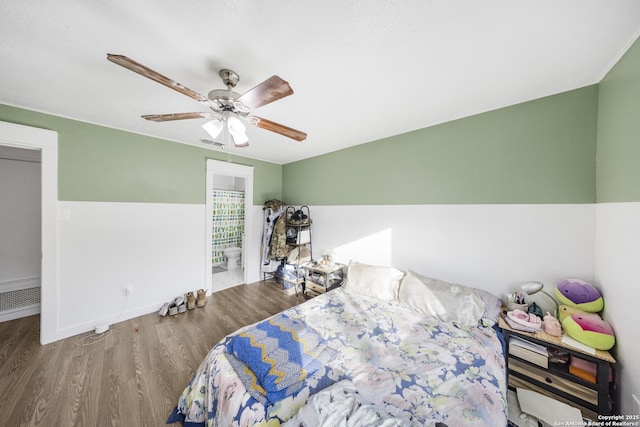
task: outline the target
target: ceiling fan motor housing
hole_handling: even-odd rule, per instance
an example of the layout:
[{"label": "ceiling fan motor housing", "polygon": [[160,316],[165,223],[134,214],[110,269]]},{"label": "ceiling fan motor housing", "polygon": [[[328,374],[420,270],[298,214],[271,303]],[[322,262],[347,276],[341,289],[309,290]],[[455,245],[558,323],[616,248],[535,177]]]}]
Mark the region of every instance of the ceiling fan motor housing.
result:
[{"label": "ceiling fan motor housing", "polygon": [[234,88],[237,84],[239,81],[239,75],[233,71],[229,69],[221,69],[219,73],[220,76],[227,87]]},{"label": "ceiling fan motor housing", "polygon": [[214,104],[213,109],[220,112],[227,111],[245,117],[252,111],[249,108],[240,102],[235,100],[241,95],[230,90],[216,89],[208,92],[208,97]]}]

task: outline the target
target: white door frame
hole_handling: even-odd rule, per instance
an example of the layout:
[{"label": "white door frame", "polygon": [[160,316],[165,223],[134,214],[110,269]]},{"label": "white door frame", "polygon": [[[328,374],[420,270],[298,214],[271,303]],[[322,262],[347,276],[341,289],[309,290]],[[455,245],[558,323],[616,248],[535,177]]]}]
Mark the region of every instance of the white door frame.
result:
[{"label": "white door frame", "polygon": [[247,239],[251,234],[253,195],[253,177],[254,167],[210,159],[207,159],[206,166],[206,201],[205,224],[205,284],[207,292],[212,292],[212,240],[213,220],[212,216],[213,206],[213,175],[221,175],[235,177],[244,178],[245,182],[244,213],[245,211],[244,230],[243,254],[241,261],[245,284],[247,280],[248,271],[246,263],[248,250]]},{"label": "white door frame", "polygon": [[0,145],[36,150],[41,150],[41,225],[42,229],[41,252],[41,316],[40,341],[42,345],[55,341],[58,329],[58,306],[57,302],[58,288],[58,226],[57,222],[58,192],[58,132],[0,121]]}]

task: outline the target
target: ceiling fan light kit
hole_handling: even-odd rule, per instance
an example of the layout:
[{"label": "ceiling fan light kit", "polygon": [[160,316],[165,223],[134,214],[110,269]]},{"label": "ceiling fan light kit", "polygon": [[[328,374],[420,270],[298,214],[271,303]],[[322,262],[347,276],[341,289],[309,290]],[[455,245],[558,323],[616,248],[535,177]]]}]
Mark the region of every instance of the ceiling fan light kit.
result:
[{"label": "ceiling fan light kit", "polygon": [[243,123],[236,117],[232,116],[227,119],[227,126],[230,133],[234,141],[235,146],[239,147],[243,147],[248,146],[248,137],[246,134],[246,129]]},{"label": "ceiling fan light kit", "polygon": [[272,121],[251,115],[252,110],[290,95],[294,93],[288,82],[275,75],[241,95],[232,90],[239,81],[239,75],[230,69],[221,69],[219,74],[227,89],[214,89],[205,96],[123,55],[107,54],[108,60],[179,92],[209,107],[212,112],[197,112],[162,114],[142,115],[144,119],[157,122],[202,118],[214,118],[201,126],[214,140],[225,128],[231,136],[236,147],[245,147],[249,145],[249,141],[243,121],[247,121],[255,126],[290,138],[299,141],[306,139],[307,134]]},{"label": "ceiling fan light kit", "polygon": [[217,118],[214,119],[202,125],[202,127],[214,140],[220,134],[224,126],[221,120]]}]

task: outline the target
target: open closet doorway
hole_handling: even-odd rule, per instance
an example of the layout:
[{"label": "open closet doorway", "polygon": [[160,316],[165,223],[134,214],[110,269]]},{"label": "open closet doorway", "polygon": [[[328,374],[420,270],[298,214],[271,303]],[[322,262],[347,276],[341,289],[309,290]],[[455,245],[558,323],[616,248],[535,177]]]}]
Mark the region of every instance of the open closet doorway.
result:
[{"label": "open closet doorway", "polygon": [[57,306],[58,284],[57,280],[58,272],[57,238],[58,232],[58,214],[57,210],[58,192],[58,132],[5,122],[0,122],[0,145],[30,150],[39,150],[41,165],[40,210],[41,231],[40,292],[40,324],[40,344],[46,344],[58,340]]},{"label": "open closet doorway", "polygon": [[19,148],[0,145],[0,202],[2,206],[0,213],[0,322],[3,322],[40,313],[41,279],[41,188],[41,163],[39,150]]},{"label": "open closet doorway", "polygon": [[246,236],[251,236],[250,226],[253,201],[253,167],[208,159],[206,165],[205,264],[205,283],[208,291],[214,292],[247,282],[246,254],[247,250]]}]

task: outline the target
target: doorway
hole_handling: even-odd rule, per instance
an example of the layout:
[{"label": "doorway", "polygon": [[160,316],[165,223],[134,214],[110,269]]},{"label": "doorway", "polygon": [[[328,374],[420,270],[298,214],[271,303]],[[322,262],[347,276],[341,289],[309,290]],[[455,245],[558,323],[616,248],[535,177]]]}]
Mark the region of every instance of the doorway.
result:
[{"label": "doorway", "polygon": [[40,285],[41,279],[40,264],[41,242],[41,192],[40,188],[41,182],[40,151],[0,145],[0,197],[3,207],[0,211],[0,270],[0,322],[7,321],[40,313]]},{"label": "doorway", "polygon": [[[205,282],[207,291],[214,292],[247,282],[246,256],[248,247],[246,236],[251,236],[251,222],[253,198],[253,167],[208,159],[206,165],[206,203],[205,226]],[[230,199],[230,203],[241,203],[243,214],[242,234],[238,235],[231,234],[217,237],[213,235],[220,232],[220,227],[214,227],[214,222],[227,220],[214,217],[215,193],[225,195]],[[220,253],[224,246],[238,246],[242,249],[238,269],[228,270],[224,258]]]},{"label": "doorway", "polygon": [[58,232],[57,217],[58,183],[58,132],[5,122],[0,122],[0,145],[40,151],[41,167],[41,244],[41,258],[40,265],[41,279],[40,300],[41,304],[40,313],[41,318],[40,339],[41,344],[46,344],[57,340],[58,325],[57,320],[57,275],[58,271],[57,236]]}]

